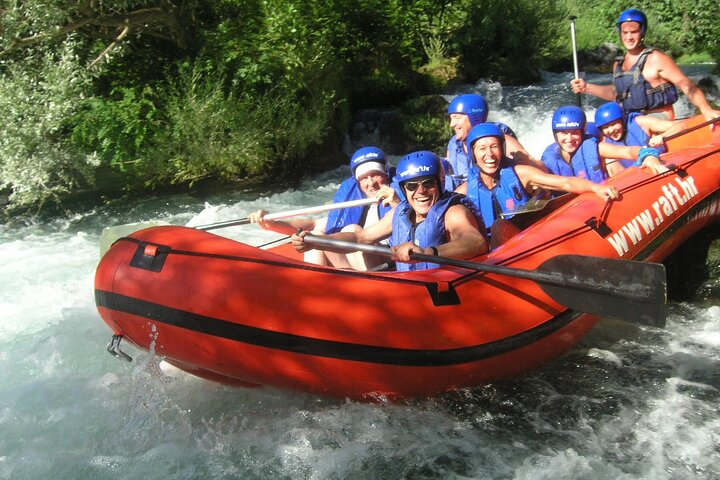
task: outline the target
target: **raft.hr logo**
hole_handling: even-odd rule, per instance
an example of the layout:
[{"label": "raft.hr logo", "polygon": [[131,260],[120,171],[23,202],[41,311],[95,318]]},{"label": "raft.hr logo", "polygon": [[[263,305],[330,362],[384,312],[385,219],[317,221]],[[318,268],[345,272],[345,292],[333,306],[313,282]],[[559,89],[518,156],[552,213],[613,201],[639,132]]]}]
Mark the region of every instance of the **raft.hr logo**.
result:
[{"label": "raft.hr logo", "polygon": [[414,174],[422,172],[425,173],[429,173],[432,169],[428,166],[421,165],[419,166],[410,166],[404,171],[399,174],[401,178],[406,177],[408,175]]},{"label": "raft.hr logo", "polygon": [[380,155],[380,154],[376,152],[369,152],[357,158],[356,158],[353,163],[358,164],[370,159],[375,159],[381,156]]}]

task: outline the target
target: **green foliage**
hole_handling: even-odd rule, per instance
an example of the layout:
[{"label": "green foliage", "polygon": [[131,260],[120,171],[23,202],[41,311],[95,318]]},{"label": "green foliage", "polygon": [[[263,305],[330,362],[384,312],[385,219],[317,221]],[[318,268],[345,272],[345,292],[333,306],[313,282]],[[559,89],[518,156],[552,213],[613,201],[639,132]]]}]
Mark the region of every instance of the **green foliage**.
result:
[{"label": "green foliage", "polygon": [[394,140],[393,148],[397,151],[406,152],[418,150],[430,150],[442,156],[446,156],[446,147],[450,132],[447,119],[447,102],[441,95],[427,95],[406,102],[394,112],[394,117],[391,123],[392,128],[389,133]]},{"label": "green foliage", "polygon": [[156,184],[168,181],[172,183],[193,183],[204,178],[216,178],[224,180],[251,175],[274,173],[282,175],[291,167],[297,168],[317,144],[329,134],[329,126],[337,106],[333,95],[329,94],[308,105],[301,104],[296,98],[271,91],[261,96],[236,96],[222,92],[222,79],[202,75],[196,70],[182,70],[178,81],[171,82],[166,95],[166,125],[158,137],[156,147],[147,153],[148,164],[138,166],[148,184]]},{"label": "green foliage", "polygon": [[[579,48],[594,48],[606,41],[617,42],[615,21],[619,12],[632,5],[620,0],[488,0],[481,2],[470,0],[219,0],[211,2],[168,0],[119,0],[112,2],[78,2],[70,0],[30,0],[6,3],[0,17],[0,116],[6,125],[0,135],[0,188],[11,187],[15,205],[35,205],[91,182],[97,166],[117,172],[124,189],[140,189],[192,183],[205,179],[231,180],[247,176],[293,179],[337,160],[350,112],[369,107],[397,107],[398,152],[419,148],[443,151],[448,132],[442,98],[433,95],[451,81],[473,82],[482,77],[509,82],[535,81],[539,70],[557,59],[571,58],[568,14],[576,14]],[[715,0],[640,0],[635,4],[650,16],[649,42],[675,55],[705,52],[720,61],[720,4]]]},{"label": "green foliage", "polygon": [[490,0],[479,4],[474,4],[467,24],[463,31],[461,40],[464,72],[466,77],[473,80],[482,77],[497,79],[507,82],[530,81],[538,80],[537,66],[543,66],[543,59],[558,56],[559,47],[567,38],[563,31],[567,24],[567,12],[557,0],[520,0],[513,2],[507,2],[503,0]]},{"label": "green foliage", "polygon": [[156,96],[151,87],[146,86],[140,90],[119,87],[113,90],[112,97],[106,98],[93,97],[84,101],[84,109],[76,114],[71,139],[78,148],[97,152],[103,160],[122,171],[126,171],[129,165],[141,161],[144,150],[148,148],[158,123],[155,117],[159,115]]},{"label": "green foliage", "polygon": [[84,183],[92,182],[92,170],[98,163],[92,152],[83,153],[74,149],[68,140],[70,122],[78,108],[79,102],[91,81],[90,75],[79,63],[80,59],[75,52],[77,44],[71,37],[53,53],[44,56],[32,55],[23,64],[13,64],[3,69],[0,75],[0,117],[5,122],[0,132],[0,188],[12,187],[11,201],[15,205],[39,205]]}]

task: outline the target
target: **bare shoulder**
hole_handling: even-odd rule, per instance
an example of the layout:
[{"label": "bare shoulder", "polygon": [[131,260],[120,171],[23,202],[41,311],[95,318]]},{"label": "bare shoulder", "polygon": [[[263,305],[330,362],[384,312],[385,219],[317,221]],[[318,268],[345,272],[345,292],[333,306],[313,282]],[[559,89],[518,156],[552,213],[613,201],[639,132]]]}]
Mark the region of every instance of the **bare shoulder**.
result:
[{"label": "bare shoulder", "polygon": [[446,225],[464,226],[469,224],[477,228],[477,222],[471,210],[463,204],[456,204],[447,209],[445,216]]},{"label": "bare shoulder", "polygon": [[647,59],[646,66],[657,67],[660,69],[666,68],[670,66],[676,67],[676,64],[672,57],[660,50],[654,50],[648,55]]}]

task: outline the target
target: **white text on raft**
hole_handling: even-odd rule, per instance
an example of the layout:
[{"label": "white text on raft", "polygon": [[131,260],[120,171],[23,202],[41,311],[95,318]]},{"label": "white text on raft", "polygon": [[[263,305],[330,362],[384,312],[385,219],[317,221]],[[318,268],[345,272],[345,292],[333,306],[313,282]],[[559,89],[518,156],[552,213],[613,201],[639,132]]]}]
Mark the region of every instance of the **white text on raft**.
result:
[{"label": "white text on raft", "polygon": [[648,234],[678,211],[678,209],[699,193],[691,175],[683,179],[675,177],[674,182],[669,182],[661,187],[663,194],[653,203],[651,207],[643,211],[617,231],[607,238],[608,242],[614,247],[620,257],[629,251],[628,239],[634,245],[641,241],[644,235]]}]

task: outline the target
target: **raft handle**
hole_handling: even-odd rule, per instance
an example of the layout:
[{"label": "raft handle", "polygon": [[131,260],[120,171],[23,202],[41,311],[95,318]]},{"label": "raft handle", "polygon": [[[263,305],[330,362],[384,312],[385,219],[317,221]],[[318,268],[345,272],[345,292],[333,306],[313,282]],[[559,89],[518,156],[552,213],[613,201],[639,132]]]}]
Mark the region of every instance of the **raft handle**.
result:
[{"label": "raft handle", "polygon": [[591,217],[590,219],[585,222],[585,224],[596,232],[601,238],[605,238],[609,236],[613,231],[607,226],[607,224],[599,220],[595,217]]},{"label": "raft handle", "polygon": [[131,357],[120,349],[120,343],[123,337],[122,335],[113,335],[110,342],[107,347],[107,351],[111,354],[117,358],[131,362],[133,358]]},{"label": "raft handle", "polygon": [[676,174],[682,179],[687,178],[688,174],[686,170],[678,167],[677,165],[673,164],[670,164],[666,165],[669,170]]},{"label": "raft handle", "polygon": [[150,242],[141,242],[138,246],[130,262],[130,266],[154,272],[161,272],[168,254],[171,249],[167,246],[149,243]]},{"label": "raft handle", "polygon": [[453,285],[447,282],[441,282],[439,283],[426,285],[428,292],[430,295],[434,306],[440,306],[459,305],[461,302]]}]

